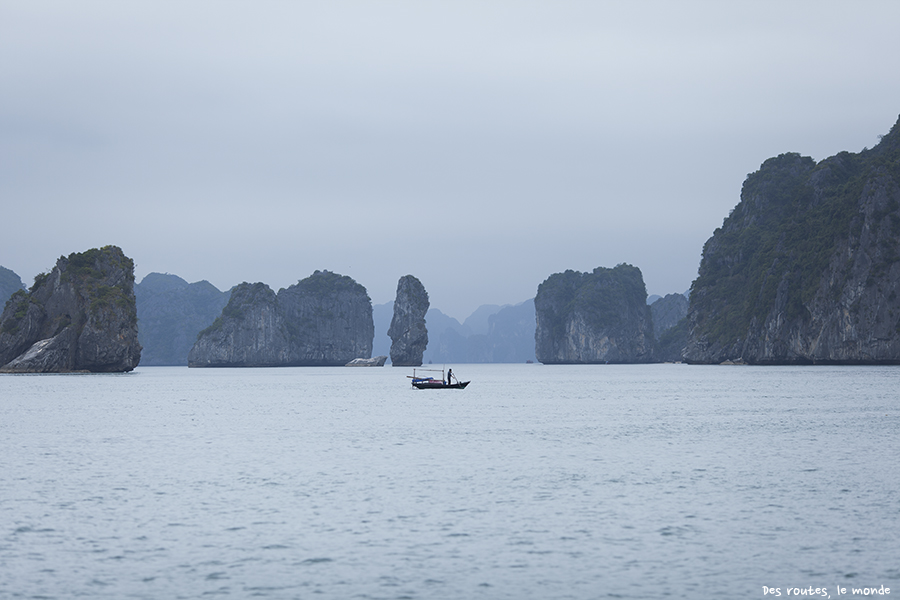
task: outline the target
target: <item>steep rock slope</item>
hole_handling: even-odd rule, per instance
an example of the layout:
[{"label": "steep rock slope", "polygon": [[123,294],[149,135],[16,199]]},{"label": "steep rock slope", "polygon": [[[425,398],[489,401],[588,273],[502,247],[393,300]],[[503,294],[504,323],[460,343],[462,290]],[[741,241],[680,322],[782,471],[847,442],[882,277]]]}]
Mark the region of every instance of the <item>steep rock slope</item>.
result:
[{"label": "steep rock slope", "polygon": [[134,264],[117,246],[107,246],[59,258],[55,267],[49,274],[39,275],[29,292],[17,291],[8,301],[0,318],[0,370],[8,372],[124,372],[133,370],[140,361],[141,347],[138,341],[137,321],[134,291]]},{"label": "steep rock slope", "polygon": [[706,244],[697,279],[693,282],[689,315],[690,334],[684,360],[696,363],[744,362],[754,364],[861,364],[900,363],[900,121],[875,148],[854,154],[845,151],[818,163],[797,154],[785,154],[765,161],[758,171],[748,176],[743,186],[740,202]]},{"label": "steep rock slope", "polygon": [[283,366],[292,364],[289,345],[290,337],[279,309],[276,293],[263,283],[252,284],[244,282],[235,287],[226,306],[210,326],[199,333],[197,340],[188,355],[188,366],[193,367],[250,367]]},{"label": "steep rock slope", "polygon": [[646,303],[647,295],[641,272],[637,267],[621,264],[612,269],[599,267],[590,273],[568,271],[552,275],[540,285],[534,301],[536,318],[535,351],[537,360],[546,364],[587,363],[621,363],[648,362],[652,360],[653,342],[653,327],[650,310]]},{"label": "steep rock slope", "polygon": [[291,361],[297,364],[308,365],[343,365],[357,358],[371,358],[374,334],[374,326],[371,301],[365,288],[351,278],[327,271],[316,271],[313,275],[300,281],[294,285],[279,291],[278,302],[291,338]]},{"label": "steep rock slope", "polygon": [[357,358],[370,358],[374,331],[371,302],[364,287],[347,277],[327,271],[316,271],[313,275],[275,294],[267,285],[243,283],[235,287],[228,303],[210,327],[202,331],[188,356],[188,365],[192,367],[263,366],[332,366],[343,365]]},{"label": "steep rock slope", "polygon": [[393,366],[418,366],[422,364],[423,354],[428,344],[428,335],[425,320],[425,316],[429,307],[429,300],[427,292],[421,282],[415,277],[407,274],[398,281],[396,296],[393,307],[394,311],[388,334],[392,341],[390,352],[391,361]]}]

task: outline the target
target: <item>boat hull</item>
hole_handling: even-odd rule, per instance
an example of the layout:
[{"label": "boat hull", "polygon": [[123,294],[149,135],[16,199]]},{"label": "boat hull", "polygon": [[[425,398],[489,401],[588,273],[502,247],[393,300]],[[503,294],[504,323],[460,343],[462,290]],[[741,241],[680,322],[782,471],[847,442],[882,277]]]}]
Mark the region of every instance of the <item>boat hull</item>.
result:
[{"label": "boat hull", "polygon": [[460,382],[451,384],[446,384],[439,381],[413,381],[412,386],[418,389],[464,389],[471,381]]}]

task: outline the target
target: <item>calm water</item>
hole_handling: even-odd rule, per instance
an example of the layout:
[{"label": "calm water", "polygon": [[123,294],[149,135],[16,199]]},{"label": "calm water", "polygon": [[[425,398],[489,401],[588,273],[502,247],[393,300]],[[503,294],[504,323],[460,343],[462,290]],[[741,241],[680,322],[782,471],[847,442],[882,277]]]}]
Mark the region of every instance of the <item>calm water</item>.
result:
[{"label": "calm water", "polygon": [[453,365],[461,378],[474,380],[464,391],[417,391],[409,388],[406,369],[230,369],[142,368],[128,375],[0,376],[0,598],[459,598],[762,598],[764,587],[825,587],[834,598],[836,587],[884,586],[900,595],[900,368],[470,365]]}]

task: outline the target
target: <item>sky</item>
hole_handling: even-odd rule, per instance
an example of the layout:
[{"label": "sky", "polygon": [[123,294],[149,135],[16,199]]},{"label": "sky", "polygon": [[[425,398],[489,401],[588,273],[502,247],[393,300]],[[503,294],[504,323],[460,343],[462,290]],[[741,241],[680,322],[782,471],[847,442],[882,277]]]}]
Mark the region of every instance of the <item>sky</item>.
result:
[{"label": "sky", "polygon": [[172,273],[192,282],[206,279],[223,291],[241,282],[263,281],[278,291],[323,268],[351,277],[366,287],[374,304],[392,301],[399,278],[410,273],[422,280],[434,307],[462,321],[481,304],[515,304],[535,296],[538,285],[553,273],[630,263],[641,268],[649,295],[685,292],[695,278],[704,243],[738,202],[743,179],[769,157],[792,151],[817,159],[874,146],[900,117],[900,3],[894,0],[677,2],[457,1],[94,1],[0,0],[0,262],[30,284],[36,274],[50,270],[59,256],[114,243],[134,260],[137,281],[152,272]]}]

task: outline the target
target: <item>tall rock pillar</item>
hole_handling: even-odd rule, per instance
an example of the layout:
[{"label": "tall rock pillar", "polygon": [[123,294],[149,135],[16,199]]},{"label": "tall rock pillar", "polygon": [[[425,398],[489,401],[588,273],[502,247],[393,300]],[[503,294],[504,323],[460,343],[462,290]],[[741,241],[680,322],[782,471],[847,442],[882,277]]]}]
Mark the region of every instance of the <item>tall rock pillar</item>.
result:
[{"label": "tall rock pillar", "polygon": [[421,282],[415,276],[407,275],[399,279],[397,290],[392,321],[388,333],[392,341],[390,355],[393,366],[421,366],[423,355],[428,343],[428,337],[425,322],[425,315],[429,307],[429,300],[427,292]]}]

